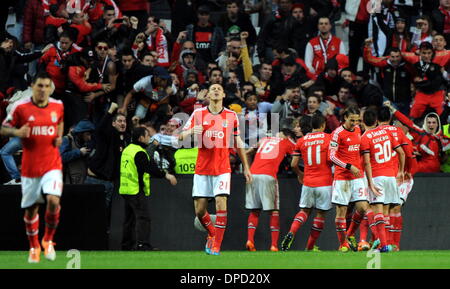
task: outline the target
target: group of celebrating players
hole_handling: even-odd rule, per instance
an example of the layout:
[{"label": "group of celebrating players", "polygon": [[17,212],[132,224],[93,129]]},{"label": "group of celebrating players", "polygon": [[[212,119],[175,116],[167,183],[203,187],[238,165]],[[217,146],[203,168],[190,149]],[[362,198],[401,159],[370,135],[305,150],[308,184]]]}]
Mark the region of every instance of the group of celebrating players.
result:
[{"label": "group of celebrating players", "polygon": [[[270,186],[257,184],[257,174],[272,175],[287,152],[293,156],[291,165],[302,187],[299,206],[300,210],[295,216],[289,231],[282,240],[281,248],[284,252],[291,247],[296,233],[305,222],[313,209],[317,210],[305,250],[319,250],[315,244],[324,226],[326,213],[335,205],[336,211],[335,225],[339,244],[338,250],[343,252],[374,249],[384,252],[399,250],[402,227],[401,207],[404,203],[412,187],[415,162],[412,143],[405,133],[408,128],[399,123],[395,126],[391,125],[391,110],[395,110],[387,101],[385,106],[378,109],[372,108],[362,111],[356,107],[348,107],[345,112],[343,124],[330,134],[325,133],[326,119],[321,115],[313,115],[311,123],[312,131],[300,138],[295,145],[286,150],[282,148],[281,137],[271,137],[262,140],[251,169],[254,182],[247,191],[247,203],[246,208],[252,210],[248,219],[248,240],[246,246],[249,251],[255,251],[254,243],[255,217],[261,209],[271,211],[278,216],[279,204],[272,203],[271,190],[277,197],[278,191]],[[273,152],[278,153],[278,158],[263,155],[271,152],[264,148],[269,142],[274,147]],[[262,159],[266,159],[267,167],[272,169],[272,174],[260,170]],[[271,251],[277,251],[278,236],[273,234]],[[372,247],[367,241],[368,227],[372,234]],[[303,173],[298,167],[300,157],[303,159],[304,167]],[[355,232],[360,227],[360,243],[356,241]],[[260,204],[255,203],[255,190],[259,192]],[[280,229],[275,227],[271,218],[271,230]]]},{"label": "group of celebrating players", "polygon": [[[236,113],[221,106],[225,94],[221,85],[212,85],[209,92],[210,106],[195,110],[179,138],[180,142],[192,133],[204,144],[199,147],[199,152],[193,187],[193,194],[196,216],[208,233],[205,249],[207,254],[219,255],[227,220],[226,202],[230,192],[229,150],[235,141],[243,166],[246,179],[246,207],[249,211],[247,250],[256,251],[254,237],[261,211],[270,212],[271,251],[277,251],[280,231],[279,218],[279,196],[277,176],[278,167],[286,155],[293,155],[291,165],[302,187],[300,202],[300,210],[295,216],[289,231],[280,244],[284,252],[291,247],[295,234],[305,222],[313,209],[317,209],[306,250],[319,250],[315,244],[324,226],[326,212],[336,205],[336,230],[339,243],[338,250],[342,252],[373,249],[385,252],[399,250],[402,227],[401,208],[411,190],[416,163],[411,140],[406,136],[407,127],[399,123],[395,126],[391,125],[391,112],[395,111],[388,101],[380,109],[370,108],[362,111],[357,107],[348,107],[345,111],[343,124],[331,134],[325,133],[326,119],[321,115],[313,115],[311,123],[312,130],[295,142],[295,137],[290,129],[284,129],[275,135],[261,139],[256,147],[243,151]],[[208,198],[215,198],[217,217],[215,226],[206,208]],[[246,156],[256,152],[250,168]],[[367,241],[368,229],[372,232],[372,246]],[[305,167],[302,173],[298,166],[301,157]],[[360,228],[360,243],[356,242],[355,233]],[[213,165],[216,171],[210,170]]]},{"label": "group of celebrating players", "polygon": [[[250,210],[246,248],[255,252],[254,237],[261,211],[270,211],[271,251],[277,251],[280,231],[279,218],[279,196],[277,176],[278,167],[286,155],[293,155],[291,165],[302,186],[299,212],[295,216],[289,231],[280,244],[283,251],[290,249],[296,233],[305,222],[313,209],[317,209],[306,250],[317,250],[315,243],[323,229],[326,212],[336,205],[336,228],[340,251],[358,250],[368,250],[367,233],[369,227],[372,233],[373,248],[385,252],[399,249],[402,226],[401,208],[412,188],[415,163],[412,144],[405,133],[406,127],[401,124],[390,126],[392,106],[388,103],[377,111],[369,109],[361,113],[357,107],[347,107],[344,116],[344,123],[331,134],[325,133],[325,118],[321,115],[313,116],[311,122],[312,131],[306,134],[295,143],[295,137],[290,129],[285,129],[273,136],[261,139],[256,148],[246,150],[240,136],[238,117],[235,112],[223,107],[223,99],[227,97],[221,84],[212,84],[208,90],[209,105],[195,110],[179,135],[178,141],[190,143],[192,134],[198,143],[199,150],[193,182],[192,194],[196,216],[208,233],[205,251],[211,255],[220,255],[220,250],[227,224],[227,201],[231,188],[230,148],[236,148],[243,165],[243,172],[246,179],[246,208]],[[3,123],[0,134],[23,138],[22,206],[25,210],[24,220],[30,247],[28,262],[39,263],[41,247],[38,238],[39,219],[38,208],[46,195],[47,205],[45,217],[46,227],[42,245],[46,259],[55,260],[56,256],[53,238],[58,224],[61,207],[59,201],[62,191],[62,164],[58,148],[61,143],[63,127],[63,104],[51,98],[53,85],[49,75],[38,75],[32,83],[33,94],[31,98],[18,103]],[[210,198],[216,200],[216,220],[214,224],[206,208]],[[251,168],[246,156],[256,152]],[[361,240],[358,245],[354,235],[359,226]],[[303,159],[304,171],[299,170],[299,158]],[[350,207],[355,208],[350,221],[346,220],[351,212]]]}]

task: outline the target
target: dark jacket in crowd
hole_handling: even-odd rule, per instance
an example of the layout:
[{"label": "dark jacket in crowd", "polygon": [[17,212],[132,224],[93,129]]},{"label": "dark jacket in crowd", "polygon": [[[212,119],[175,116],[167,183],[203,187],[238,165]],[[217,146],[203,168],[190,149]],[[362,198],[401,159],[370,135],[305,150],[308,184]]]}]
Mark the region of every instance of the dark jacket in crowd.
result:
[{"label": "dark jacket in crowd", "polygon": [[414,83],[417,90],[426,94],[432,94],[442,89],[444,81],[442,76],[441,67],[440,65],[434,63],[430,63],[428,69],[424,72],[419,61],[413,65],[414,71],[414,77],[420,77],[424,79],[423,81]]},{"label": "dark jacket in crowd", "polygon": [[128,133],[119,133],[112,125],[113,116],[107,112],[96,129],[95,134],[96,145],[95,148],[95,153],[90,160],[89,165],[89,169],[100,179],[108,181],[112,181],[119,178],[120,168],[120,161],[121,153],[130,142],[130,137]]},{"label": "dark jacket in crowd", "polygon": [[28,87],[28,83],[25,79],[25,76],[28,70],[28,66],[26,64],[42,56],[42,52],[36,52],[24,53],[17,50],[14,50],[10,52],[6,52],[4,49],[0,48],[0,93],[5,93],[6,89],[10,87],[16,87],[17,89],[24,90]]},{"label": "dark jacket in crowd", "polygon": [[[209,62],[214,61],[218,58],[220,52],[225,50],[226,46],[224,35],[221,28],[211,23],[210,22],[210,26],[205,28],[200,28],[195,24],[191,24],[186,27],[187,35],[187,40],[192,41],[195,43],[197,51],[202,57],[205,61]],[[196,40],[196,36],[197,32],[211,33],[210,42],[201,42]]]},{"label": "dark jacket in crowd", "polygon": [[385,98],[386,97],[391,101],[396,103],[400,102],[403,103],[407,103],[411,102],[411,86],[410,84],[412,79],[410,70],[407,67],[406,63],[402,62],[399,66],[395,67],[389,64],[389,65],[381,69],[381,83],[383,90]]}]

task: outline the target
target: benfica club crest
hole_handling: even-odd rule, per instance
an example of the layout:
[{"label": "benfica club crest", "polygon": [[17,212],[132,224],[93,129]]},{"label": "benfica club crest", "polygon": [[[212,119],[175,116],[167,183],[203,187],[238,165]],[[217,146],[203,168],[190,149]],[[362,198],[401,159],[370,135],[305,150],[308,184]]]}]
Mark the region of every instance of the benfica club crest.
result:
[{"label": "benfica club crest", "polygon": [[54,111],[52,111],[51,114],[51,121],[54,123],[58,122],[57,121],[57,113]]}]

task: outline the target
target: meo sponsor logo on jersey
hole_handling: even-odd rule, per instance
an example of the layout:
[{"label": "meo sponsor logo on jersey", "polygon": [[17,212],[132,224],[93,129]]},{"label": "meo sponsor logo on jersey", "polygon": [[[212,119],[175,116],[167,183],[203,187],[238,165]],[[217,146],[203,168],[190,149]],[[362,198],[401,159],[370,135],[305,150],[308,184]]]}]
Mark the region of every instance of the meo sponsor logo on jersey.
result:
[{"label": "meo sponsor logo on jersey", "polygon": [[32,129],[31,133],[32,135],[41,136],[51,136],[55,135],[56,130],[54,126],[34,126]]},{"label": "meo sponsor logo on jersey", "polygon": [[205,132],[206,137],[213,138],[211,137],[222,139],[224,138],[224,132],[220,131],[208,130]]},{"label": "meo sponsor logo on jersey", "polygon": [[359,151],[360,145],[358,144],[354,144],[356,145],[351,145],[348,147],[348,151]]}]

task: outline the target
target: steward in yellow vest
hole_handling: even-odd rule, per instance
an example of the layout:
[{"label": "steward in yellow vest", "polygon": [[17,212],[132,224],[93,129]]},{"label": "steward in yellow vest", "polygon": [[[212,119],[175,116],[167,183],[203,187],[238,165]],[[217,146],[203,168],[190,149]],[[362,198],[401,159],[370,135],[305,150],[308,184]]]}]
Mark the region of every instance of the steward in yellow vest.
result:
[{"label": "steward in yellow vest", "polygon": [[[125,221],[123,227],[122,250],[152,250],[156,249],[150,243],[150,229],[151,225],[148,196],[150,195],[150,176],[160,178],[165,177],[172,185],[176,185],[177,181],[174,176],[166,172],[160,170],[156,165],[152,158],[150,158],[145,149],[150,140],[150,135],[147,129],[143,127],[135,127],[132,132],[132,143],[126,147],[122,153],[120,167],[120,181],[119,194],[125,199]],[[135,231],[136,237],[132,236]]]}]

